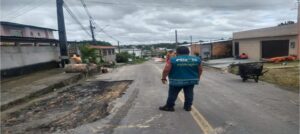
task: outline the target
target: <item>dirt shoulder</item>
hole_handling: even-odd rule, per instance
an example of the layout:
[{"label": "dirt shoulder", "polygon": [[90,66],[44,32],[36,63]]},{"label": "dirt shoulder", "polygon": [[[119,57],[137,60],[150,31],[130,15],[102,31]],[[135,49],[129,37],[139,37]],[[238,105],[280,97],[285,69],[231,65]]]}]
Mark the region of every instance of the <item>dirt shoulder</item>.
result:
[{"label": "dirt shoulder", "polygon": [[92,82],[86,82],[72,86],[58,92],[53,96],[49,98],[42,99],[26,107],[16,111],[10,113],[1,119],[1,133],[5,134],[8,133],[20,133],[24,134],[28,133],[45,133],[60,132],[69,129],[74,128],[83,124],[90,123],[100,119],[108,115],[109,111],[108,107],[110,102],[119,97],[124,93],[131,81],[116,81],[112,82],[98,81]]},{"label": "dirt shoulder", "polygon": [[[264,63],[264,70],[262,71],[268,71],[259,79],[276,85],[277,85],[281,87],[290,91],[297,92],[299,92],[299,61],[290,61],[292,62],[276,63]],[[231,68],[230,67],[229,72],[234,74],[238,74],[238,68],[239,67],[235,66]]]}]

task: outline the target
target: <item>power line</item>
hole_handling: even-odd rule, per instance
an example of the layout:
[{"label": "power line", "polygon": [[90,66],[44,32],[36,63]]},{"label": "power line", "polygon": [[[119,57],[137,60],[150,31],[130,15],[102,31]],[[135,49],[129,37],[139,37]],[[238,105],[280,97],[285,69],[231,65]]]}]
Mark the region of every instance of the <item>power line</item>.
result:
[{"label": "power line", "polygon": [[85,10],[85,11],[87,14],[89,18],[90,25],[90,29],[92,36],[92,40],[93,44],[96,44],[96,41],[94,31],[95,27],[94,24],[94,20],[89,11],[87,8],[86,4],[85,4],[84,0],[81,0],[81,2]]},{"label": "power line", "polygon": [[[32,0],[28,2],[27,2],[21,6],[24,6],[15,10],[13,10],[5,14],[8,15],[3,17],[6,18],[10,18],[10,16],[14,16],[22,12],[23,12],[23,10],[27,9],[25,8],[30,8],[31,6],[32,5],[40,0]],[[18,6],[20,5],[15,5]]]},{"label": "power line", "polygon": [[92,16],[87,8],[86,4],[85,4],[84,0],[81,0],[81,2],[87,14],[90,19],[94,20]]},{"label": "power line", "polygon": [[64,5],[63,5],[70,16],[81,28],[81,29],[85,31],[87,35],[91,36],[91,35],[88,31],[82,24],[75,15],[70,9],[66,2],[64,2]]},{"label": "power line", "polygon": [[121,2],[108,2],[98,1],[94,1],[92,2],[105,5],[118,6],[132,6],[143,7],[147,6],[160,7],[166,7],[167,4],[167,6],[174,5],[172,6],[188,7],[197,7],[201,6],[201,5],[193,3],[194,2],[180,2],[182,3],[174,2],[166,3],[162,2],[156,3],[149,3],[141,2],[131,3],[125,2],[127,3]]},{"label": "power line", "polygon": [[96,23],[94,19],[88,9],[86,5],[84,0],[81,0],[81,2],[86,12],[90,19],[94,26],[95,24],[96,28],[97,26],[100,31],[97,32],[102,32],[103,33],[107,36],[115,41],[119,42],[120,41],[108,33]]},{"label": "power line", "polygon": [[115,41],[120,41],[114,37],[106,32],[103,28],[100,28],[97,24],[97,23],[94,24],[97,26],[98,26],[100,31],[97,32],[102,32],[103,33],[107,36]]},{"label": "power line", "polygon": [[[13,16],[17,14],[18,14],[18,13],[22,8],[22,10],[28,8],[26,7],[30,7],[28,3],[31,3],[35,0],[31,0],[31,2],[29,2],[25,4],[24,3],[21,7],[18,3],[18,5],[14,5],[17,7],[20,6],[20,8],[18,8],[14,10],[8,11],[10,12],[5,13],[5,16],[2,18],[10,18],[8,17]],[[1,14],[3,13],[2,11]]]},{"label": "power line", "polygon": [[[7,21],[10,21],[25,14],[26,14],[31,11],[43,5],[44,4],[48,3],[50,1],[46,0],[48,1],[44,1],[40,0],[38,4],[35,5],[37,6],[34,6],[29,9],[26,10],[28,11],[23,11],[19,10],[22,11],[18,13],[14,16],[6,18],[10,20]],[[29,5],[28,7],[30,7]]]}]

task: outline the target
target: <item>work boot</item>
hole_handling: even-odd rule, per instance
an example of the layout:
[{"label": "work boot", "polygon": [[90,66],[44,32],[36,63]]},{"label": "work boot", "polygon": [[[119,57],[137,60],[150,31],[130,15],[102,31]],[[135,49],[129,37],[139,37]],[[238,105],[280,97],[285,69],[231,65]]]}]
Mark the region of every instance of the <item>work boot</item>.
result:
[{"label": "work boot", "polygon": [[175,111],[174,107],[168,107],[166,104],[165,106],[161,106],[160,105],[159,110],[165,111],[174,112]]},{"label": "work boot", "polygon": [[184,109],[186,111],[191,111],[192,110],[191,106],[185,106]]}]

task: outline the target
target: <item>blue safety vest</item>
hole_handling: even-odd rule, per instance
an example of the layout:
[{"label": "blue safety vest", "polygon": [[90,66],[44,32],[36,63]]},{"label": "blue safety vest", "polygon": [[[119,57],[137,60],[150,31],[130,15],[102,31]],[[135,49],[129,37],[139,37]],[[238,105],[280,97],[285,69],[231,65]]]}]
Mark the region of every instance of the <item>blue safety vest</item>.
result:
[{"label": "blue safety vest", "polygon": [[169,84],[173,86],[180,86],[193,85],[198,84],[199,80],[199,72],[198,68],[201,63],[201,61],[199,57],[184,55],[180,56],[177,56],[170,59],[172,66],[171,70],[168,76],[169,78]]}]

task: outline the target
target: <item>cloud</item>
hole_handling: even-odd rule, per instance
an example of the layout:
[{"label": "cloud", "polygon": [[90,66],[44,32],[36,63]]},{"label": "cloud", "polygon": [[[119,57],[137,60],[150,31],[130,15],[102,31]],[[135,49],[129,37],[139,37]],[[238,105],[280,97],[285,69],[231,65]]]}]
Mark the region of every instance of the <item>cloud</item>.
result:
[{"label": "cloud", "polygon": [[[297,16],[296,4],[294,0],[277,0],[269,1],[253,0],[249,1],[243,0],[228,0],[224,1],[216,0],[162,0],[158,1],[148,0],[112,0],[108,1],[100,0],[85,0],[87,6],[97,25],[96,30],[96,34],[97,40],[104,40],[116,44],[115,40],[108,37],[112,36],[116,39],[121,41],[121,44],[132,44],[162,42],[174,42],[174,30],[178,29],[178,37],[180,41],[189,41],[189,37],[192,35],[194,40],[204,40],[224,38],[232,36],[232,32],[265,27],[274,26],[284,21],[291,20],[296,21]],[[56,8],[55,0],[1,0],[1,20],[46,27],[57,29]],[[91,39],[75,22],[65,11],[65,20],[68,40],[86,40]],[[65,1],[87,30],[89,30],[89,19],[79,0],[65,0]],[[108,36],[100,31],[102,27],[110,35]]]}]

